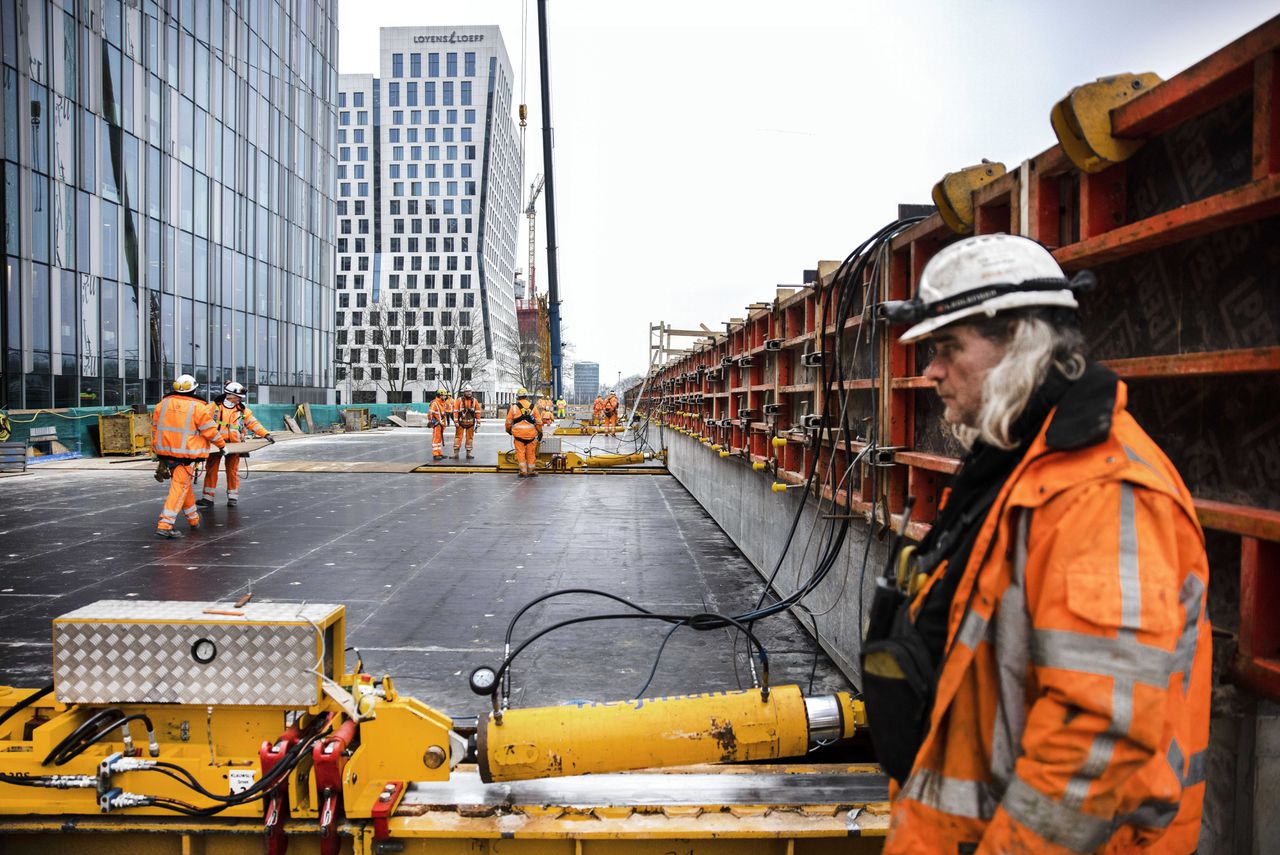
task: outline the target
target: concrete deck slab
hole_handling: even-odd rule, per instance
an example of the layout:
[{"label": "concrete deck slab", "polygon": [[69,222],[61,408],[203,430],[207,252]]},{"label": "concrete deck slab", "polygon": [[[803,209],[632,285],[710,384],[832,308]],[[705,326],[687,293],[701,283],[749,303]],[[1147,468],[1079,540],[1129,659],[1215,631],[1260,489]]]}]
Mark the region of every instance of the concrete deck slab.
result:
[{"label": "concrete deck slab", "polygon": [[[755,571],[690,495],[670,476],[605,478],[549,476],[527,481],[503,475],[269,472],[264,464],[295,465],[353,463],[404,470],[431,460],[429,431],[400,429],[293,439],[253,454],[237,508],[220,503],[205,513],[202,530],[178,542],[161,541],[152,534],[166,489],[151,479],[150,467],[44,468],[29,477],[0,482],[0,683],[35,686],[49,680],[51,618],[103,598],[231,600],[251,590],[256,599],[345,603],[348,608],[348,643],[359,648],[370,671],[395,675],[402,688],[456,717],[484,712],[488,702],[469,693],[465,676],[477,664],[497,664],[509,616],[532,597],[562,587],[598,587],[657,610],[736,612],[754,605],[761,586]],[[536,643],[515,667],[516,705],[630,697],[644,684],[667,627],[637,620],[573,626]],[[744,658],[728,633],[679,631],[668,645],[649,695],[733,688],[749,678]],[[812,642],[796,620],[785,615],[757,626],[770,654],[774,683],[807,682],[815,662]],[[538,607],[517,628],[516,639],[559,619],[617,608],[595,598],[575,595]],[[493,460],[510,439],[492,422],[476,436],[477,460]],[[825,655],[817,654],[814,688],[818,692],[848,687]],[[569,437],[582,450],[631,451],[629,440]]]}]

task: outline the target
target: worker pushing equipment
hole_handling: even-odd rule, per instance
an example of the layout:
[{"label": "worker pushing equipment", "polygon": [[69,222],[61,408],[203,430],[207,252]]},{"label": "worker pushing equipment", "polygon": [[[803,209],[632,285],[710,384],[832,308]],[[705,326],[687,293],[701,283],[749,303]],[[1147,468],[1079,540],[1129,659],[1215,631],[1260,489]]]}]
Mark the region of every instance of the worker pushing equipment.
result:
[{"label": "worker pushing equipment", "polygon": [[428,411],[428,424],[432,431],[432,447],[433,461],[438,461],[444,458],[443,443],[444,429],[448,421],[449,413],[448,395],[445,389],[440,388],[431,402]]},{"label": "worker pushing equipment", "polygon": [[455,426],[455,432],[453,444],[453,458],[457,459],[465,439],[466,457],[471,460],[474,456],[473,452],[475,431],[480,421],[481,407],[470,388],[464,388],[460,398],[454,399],[452,409],[452,416]]},{"label": "worker pushing equipment", "polygon": [[192,530],[199,528],[200,519],[193,493],[197,465],[208,456],[211,446],[223,450],[225,443],[218,431],[213,406],[194,394],[198,384],[192,375],[183,374],[174,381],[172,393],[163,397],[152,412],[152,448],[158,459],[156,479],[170,481],[169,491],[157,525],[156,536],[168,539],[182,537],[175,529],[178,511],[183,512]]},{"label": "worker pushing equipment", "polygon": [[[244,403],[246,392],[244,386],[237,382],[231,381],[225,384],[222,393],[214,397],[213,403],[218,435],[224,443],[238,443],[247,437],[249,432],[272,443],[276,442],[269,432],[254,416],[251,409]],[[214,452],[209,455],[203,482],[202,497],[195,503],[201,507],[210,507],[214,504],[220,462],[225,460],[228,506],[236,506],[238,502],[238,490],[240,482],[239,466],[242,454],[225,454]]]},{"label": "worker pushing equipment", "polygon": [[1033,240],[990,234],[950,244],[925,265],[916,299],[883,307],[890,320],[914,324],[899,341],[931,341],[934,353],[923,375],[935,385],[951,427],[968,452],[931,530],[917,549],[903,548],[878,586],[863,654],[864,691],[877,758],[898,784],[886,852],[1193,852],[1199,840],[1208,736],[1211,640],[1206,614],[1208,566],[1192,497],[1172,464],[1126,410],[1127,388],[1110,370],[1083,358],[1076,297],[1094,282],[1087,272],[1069,282],[1051,254]]},{"label": "worker pushing equipment", "polygon": [[511,405],[505,420],[505,430],[513,437],[516,459],[519,470],[518,477],[522,478],[538,476],[536,471],[538,444],[542,437],[542,429],[538,408],[532,403],[528,391],[522,387],[517,390],[517,401]]}]

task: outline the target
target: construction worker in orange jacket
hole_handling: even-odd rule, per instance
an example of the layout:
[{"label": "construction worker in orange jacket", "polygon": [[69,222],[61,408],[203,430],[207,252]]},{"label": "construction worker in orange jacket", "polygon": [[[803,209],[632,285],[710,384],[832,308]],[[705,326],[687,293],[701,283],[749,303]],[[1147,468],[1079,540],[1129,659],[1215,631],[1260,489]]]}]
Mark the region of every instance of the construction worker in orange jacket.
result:
[{"label": "construction worker in orange jacket", "polygon": [[[271,443],[276,442],[268,430],[259,422],[245,403],[246,391],[243,385],[233,380],[225,384],[222,393],[214,397],[213,404],[219,437],[226,443],[238,443],[247,438],[250,433]],[[228,507],[238,505],[239,465],[243,454],[225,454],[214,452],[209,455],[203,482],[202,497],[195,503],[200,507],[210,507],[214,504],[220,462],[225,459]]]},{"label": "construction worker in orange jacket", "polygon": [[520,478],[538,477],[536,472],[538,444],[542,437],[542,424],[537,407],[532,403],[528,392],[523,387],[517,390],[517,401],[511,405],[506,416],[505,431],[512,436]]},{"label": "construction worker in orange jacket", "polygon": [[945,419],[968,451],[929,533],[915,550],[903,549],[878,586],[863,656],[863,689],[878,760],[894,780],[891,828],[884,852],[1069,853],[1192,852],[1197,848],[1204,794],[1210,699],[1211,635],[1206,613],[1208,565],[1192,499],[1174,466],[1126,410],[1127,386],[1107,369],[1083,359],[1075,293],[1092,283],[1087,273],[1069,282],[1049,252],[1031,239],[986,234],[948,245],[928,262],[913,300],[890,309],[890,318],[914,323],[901,342],[931,341],[934,354],[925,372],[945,405]]},{"label": "construction worker in orange jacket", "polygon": [[604,402],[604,413],[605,425],[610,433],[615,433],[617,429],[617,422],[619,403],[617,396],[613,391],[610,391]]},{"label": "construction worker in orange jacket", "polygon": [[447,390],[440,388],[431,402],[428,411],[428,425],[432,431],[432,447],[433,461],[438,461],[444,458],[443,449],[444,449],[443,440],[444,429],[449,420],[449,407]]},{"label": "construction worker in orange jacket", "polygon": [[604,409],[604,399],[598,394],[592,405],[592,424],[596,426],[601,425]]},{"label": "construction worker in orange jacket", "polygon": [[211,448],[222,449],[226,443],[219,435],[212,405],[194,394],[198,384],[191,375],[183,374],[174,381],[172,393],[163,397],[152,412],[152,449],[158,460],[156,480],[170,480],[169,491],[157,525],[156,536],[168,539],[182,537],[175,528],[178,511],[183,512],[192,531],[199,527],[200,520],[193,493],[198,463],[206,458]]},{"label": "construction worker in orange jacket", "polygon": [[455,432],[453,444],[453,458],[457,459],[465,439],[466,455],[468,459],[474,458],[473,452],[475,431],[480,422],[481,408],[479,401],[475,398],[472,390],[468,387],[463,389],[460,397],[453,400],[452,405],[452,416],[455,427]]}]

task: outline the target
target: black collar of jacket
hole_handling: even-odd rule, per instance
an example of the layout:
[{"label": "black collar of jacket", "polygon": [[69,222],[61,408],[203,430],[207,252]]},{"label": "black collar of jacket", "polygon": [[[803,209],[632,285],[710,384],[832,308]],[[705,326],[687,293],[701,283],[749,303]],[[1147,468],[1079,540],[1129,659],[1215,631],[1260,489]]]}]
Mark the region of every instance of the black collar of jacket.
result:
[{"label": "black collar of jacket", "polygon": [[1069,386],[1058,403],[1054,416],[1046,431],[1045,440],[1048,447],[1057,450],[1072,450],[1091,446],[1105,439],[1110,434],[1118,389],[1119,378],[1113,371],[1090,361],[1081,377]]}]

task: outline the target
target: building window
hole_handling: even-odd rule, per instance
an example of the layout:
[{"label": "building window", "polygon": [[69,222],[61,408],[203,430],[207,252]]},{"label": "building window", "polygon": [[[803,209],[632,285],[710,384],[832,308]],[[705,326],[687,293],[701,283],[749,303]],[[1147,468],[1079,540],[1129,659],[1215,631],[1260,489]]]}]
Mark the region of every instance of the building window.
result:
[{"label": "building window", "polygon": [[428,77],[439,77],[440,73],[439,64],[439,53],[428,53]]},{"label": "building window", "polygon": [[465,121],[468,124],[474,124],[476,121],[476,111],[472,109],[464,111]]},{"label": "building window", "polygon": [[357,123],[363,125],[368,124],[369,120],[367,111],[357,111]]},{"label": "building window", "polygon": [[353,107],[359,108],[364,106],[364,95],[363,91],[353,92]]},{"label": "building window", "polygon": [[418,86],[416,82],[411,81],[406,84],[406,106],[413,107],[418,105]]},{"label": "building window", "polygon": [[473,52],[467,52],[464,56],[464,75],[470,77],[476,75],[476,54]]},{"label": "building window", "polygon": [[458,76],[458,54],[455,52],[450,52],[446,54],[446,76],[450,77],[454,77]]},{"label": "building window", "polygon": [[341,108],[347,106],[347,92],[339,92],[338,99],[338,106]]},{"label": "building window", "polygon": [[436,95],[435,84],[432,80],[424,83],[424,99],[423,97],[424,106],[434,106],[436,102]]},{"label": "building window", "polygon": [[388,84],[388,106],[394,107],[399,106],[400,90],[400,84],[393,82]]},{"label": "building window", "polygon": [[460,83],[460,102],[463,106],[472,104],[472,91],[471,82],[465,80]]},{"label": "building window", "polygon": [[445,106],[451,106],[454,102],[454,91],[452,81],[445,81],[442,85],[442,96],[441,103]]},{"label": "building window", "polygon": [[410,53],[410,77],[417,78],[422,76],[421,63],[422,58],[421,53]]},{"label": "building window", "polygon": [[392,71],[391,76],[397,78],[403,77],[403,53],[392,53]]}]

